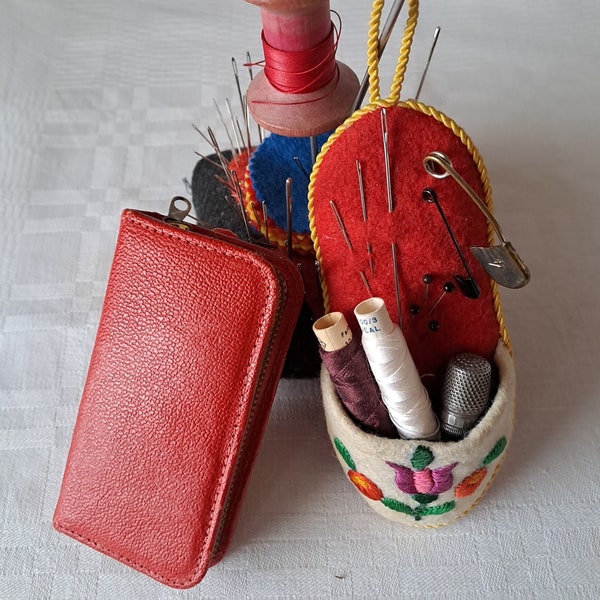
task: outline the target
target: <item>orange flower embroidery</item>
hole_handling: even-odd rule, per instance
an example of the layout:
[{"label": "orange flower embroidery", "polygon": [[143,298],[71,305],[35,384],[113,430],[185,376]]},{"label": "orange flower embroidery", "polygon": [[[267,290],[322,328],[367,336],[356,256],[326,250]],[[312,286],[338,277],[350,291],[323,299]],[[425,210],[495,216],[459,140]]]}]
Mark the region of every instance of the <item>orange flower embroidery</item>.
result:
[{"label": "orange flower embroidery", "polygon": [[359,491],[368,498],[375,501],[379,501],[383,498],[383,494],[379,487],[372,481],[363,474],[353,470],[348,470],[348,477]]},{"label": "orange flower embroidery", "polygon": [[487,473],[486,467],[482,467],[470,474],[457,485],[454,493],[456,498],[462,498],[473,494],[482,482]]}]

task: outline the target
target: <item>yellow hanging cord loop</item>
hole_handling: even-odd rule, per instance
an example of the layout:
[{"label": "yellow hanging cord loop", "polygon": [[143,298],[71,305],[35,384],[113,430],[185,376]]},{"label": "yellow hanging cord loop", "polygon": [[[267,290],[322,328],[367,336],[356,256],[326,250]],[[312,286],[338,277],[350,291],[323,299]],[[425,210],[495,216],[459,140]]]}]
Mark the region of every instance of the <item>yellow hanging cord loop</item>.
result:
[{"label": "yellow hanging cord loop", "polygon": [[379,44],[378,40],[380,27],[381,16],[384,4],[384,0],[375,0],[373,6],[369,23],[367,55],[367,67],[369,82],[369,102],[373,103],[380,99],[379,62]]},{"label": "yellow hanging cord loop", "polygon": [[[381,99],[379,73],[379,35],[381,16],[385,2],[384,0],[374,0],[369,24],[367,56],[367,67],[369,78],[369,103],[378,103]],[[402,40],[400,52],[393,78],[389,97],[384,102],[389,105],[398,103],[413,40],[418,18],[419,7],[418,0],[408,0],[408,15]]]},{"label": "yellow hanging cord loop", "polygon": [[391,103],[396,104],[399,100],[406,69],[408,63],[410,51],[417,23],[419,9],[418,0],[409,0],[408,12],[408,16],[402,40],[400,53],[393,79],[389,96],[387,100]]}]

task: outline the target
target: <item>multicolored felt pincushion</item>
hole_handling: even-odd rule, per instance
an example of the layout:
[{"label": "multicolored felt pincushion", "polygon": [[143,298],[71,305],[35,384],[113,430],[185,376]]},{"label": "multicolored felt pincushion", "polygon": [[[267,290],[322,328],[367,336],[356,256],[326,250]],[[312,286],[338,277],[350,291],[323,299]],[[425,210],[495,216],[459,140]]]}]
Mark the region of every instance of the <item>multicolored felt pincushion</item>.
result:
[{"label": "multicolored felt pincushion", "polygon": [[[323,308],[321,291],[317,279],[314,260],[314,252],[311,245],[310,253],[301,252],[294,249],[294,260],[302,274],[305,288],[304,301],[285,362],[282,375],[285,378],[315,377],[319,374],[320,362],[317,343],[311,328],[313,320],[322,314]],[[236,194],[229,182],[225,181],[222,170],[217,163],[219,159],[216,154],[202,159],[195,166],[192,178],[192,199],[198,218],[209,227],[217,228],[230,231],[242,240],[248,240],[246,231],[239,208],[236,203]],[[229,159],[227,169],[235,171],[239,181],[244,181],[248,163],[248,154],[245,150],[234,159],[229,151],[225,151],[224,156]],[[251,238],[255,243],[264,243],[264,236],[256,232],[260,229],[248,215]],[[283,253],[287,253],[287,249],[283,246],[272,243]]]},{"label": "multicolored felt pincushion", "polygon": [[[285,247],[287,242],[287,223],[286,180],[291,177],[292,207],[292,246],[294,251],[315,256],[309,228],[307,203],[309,176],[312,166],[312,158],[309,138],[297,138],[287,137],[272,133],[254,151],[240,181],[244,181],[246,211],[254,226],[264,235],[268,234],[271,243]],[[330,134],[326,133],[316,136],[316,149],[319,150]],[[263,202],[266,207],[268,216],[266,226],[263,217]]]}]

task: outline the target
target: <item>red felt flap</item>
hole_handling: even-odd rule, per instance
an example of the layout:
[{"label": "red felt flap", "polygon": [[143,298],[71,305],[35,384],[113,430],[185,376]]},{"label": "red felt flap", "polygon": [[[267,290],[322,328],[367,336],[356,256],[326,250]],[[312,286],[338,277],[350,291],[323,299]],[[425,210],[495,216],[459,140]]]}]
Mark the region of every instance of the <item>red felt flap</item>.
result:
[{"label": "red felt flap", "polygon": [[[403,331],[419,372],[440,374],[450,357],[461,352],[474,352],[491,360],[499,337],[499,327],[495,309],[490,279],[471,253],[470,246],[488,246],[487,222],[475,204],[451,177],[436,179],[426,172],[423,166],[423,158],[432,151],[444,152],[450,159],[454,167],[483,199],[484,193],[479,172],[470,152],[453,131],[434,118],[406,106],[386,107],[393,200],[393,213],[389,214],[380,108],[369,112],[347,127],[327,150],[314,177],[313,198],[313,226],[320,249],[321,267],[329,292],[329,310],[342,311],[356,328],[353,310],[358,303],[370,296],[360,276],[363,271],[373,295],[384,298],[392,319],[397,322],[396,298],[392,257],[392,242],[396,244]],[[422,190],[433,188],[470,269],[481,290],[478,299],[466,298],[458,288],[444,296],[432,312],[432,307],[440,297],[446,282],[456,283],[453,276],[468,276],[435,204],[422,201]],[[356,164],[360,160],[366,200],[367,222],[363,221]],[[335,202],[352,245],[351,251],[345,242],[330,205],[330,199]],[[366,241],[371,243],[374,272],[371,273]],[[431,274],[433,278],[427,292],[423,279],[424,274]],[[413,304],[421,309],[418,314],[410,314]],[[439,327],[435,332],[429,327],[434,320]]]}]

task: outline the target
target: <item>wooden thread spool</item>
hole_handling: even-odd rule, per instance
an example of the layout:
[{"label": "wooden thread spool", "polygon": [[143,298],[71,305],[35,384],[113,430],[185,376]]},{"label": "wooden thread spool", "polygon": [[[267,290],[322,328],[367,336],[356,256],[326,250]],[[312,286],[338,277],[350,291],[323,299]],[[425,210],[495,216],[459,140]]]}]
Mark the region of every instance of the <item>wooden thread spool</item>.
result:
[{"label": "wooden thread spool", "polygon": [[[334,129],[349,116],[359,88],[358,80],[352,69],[336,60],[336,74],[320,88],[298,93],[283,91],[274,87],[262,70],[251,82],[247,91],[248,108],[254,120],[269,131],[289,137],[308,137]],[[326,42],[332,31],[329,0],[245,0],[260,7],[263,27],[263,40],[276,51],[282,53],[306,52]]]}]

